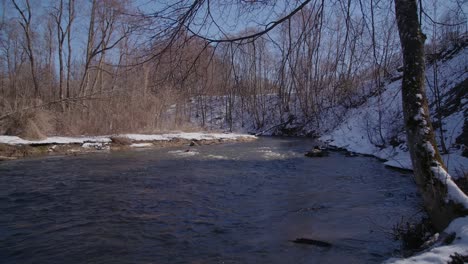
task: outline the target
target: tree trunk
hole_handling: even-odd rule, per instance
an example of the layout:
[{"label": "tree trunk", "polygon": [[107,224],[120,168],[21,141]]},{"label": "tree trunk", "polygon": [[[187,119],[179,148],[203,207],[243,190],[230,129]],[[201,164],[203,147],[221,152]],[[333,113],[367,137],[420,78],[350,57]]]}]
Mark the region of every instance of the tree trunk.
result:
[{"label": "tree trunk", "polygon": [[91,61],[93,57],[92,53],[93,51],[95,36],[95,24],[96,6],[96,2],[97,1],[93,0],[92,3],[88,32],[88,36],[86,54],[86,59],[84,72],[82,78],[80,85],[80,89],[79,94],[82,95],[86,95],[87,90],[89,85],[89,74],[88,72],[91,65]]},{"label": "tree trunk", "polygon": [[468,214],[468,198],[456,185],[448,174],[438,151],[430,118],[425,90],[425,76],[424,45],[425,37],[422,32],[418,20],[416,0],[395,0],[395,9],[401,44],[403,52],[404,66],[402,85],[402,99],[407,140],[412,162],[416,182],[422,195],[426,209],[436,229],[442,230],[454,219]]},{"label": "tree trunk", "polygon": [[70,93],[70,88],[71,68],[72,49],[71,42],[71,35],[72,25],[74,18],[74,0],[69,0],[68,13],[69,16],[68,21],[67,42],[68,47],[67,62],[67,73],[66,94],[66,98],[70,98],[71,94]]},{"label": "tree trunk", "polygon": [[[64,76],[63,55],[63,46],[65,35],[61,23],[62,23],[63,5],[63,0],[60,0],[58,9],[58,13],[55,18],[56,19],[57,33],[58,54],[59,62],[59,96],[60,100],[64,100],[64,93],[63,84]],[[62,105],[62,111],[63,109],[63,103]]]}]

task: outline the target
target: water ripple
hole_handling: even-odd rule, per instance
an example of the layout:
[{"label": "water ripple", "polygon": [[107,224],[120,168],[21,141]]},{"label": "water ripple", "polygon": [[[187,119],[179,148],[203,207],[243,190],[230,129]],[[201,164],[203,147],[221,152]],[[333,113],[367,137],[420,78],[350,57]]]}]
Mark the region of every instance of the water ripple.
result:
[{"label": "water ripple", "polygon": [[[402,173],[389,170],[374,159],[363,157],[349,159],[338,153],[322,159],[307,159],[302,154],[315,144],[305,139],[274,139],[262,138],[256,142],[198,147],[194,150],[166,149],[123,152],[70,157],[35,159],[1,163],[0,168],[0,258],[3,263],[256,263],[315,263],[324,262],[369,263],[378,262],[392,255],[399,246],[378,228],[390,228],[402,217],[412,215],[421,201],[409,177],[395,177]],[[309,237],[326,240],[334,245],[331,249],[325,250],[299,246],[288,241],[299,237]]]}]

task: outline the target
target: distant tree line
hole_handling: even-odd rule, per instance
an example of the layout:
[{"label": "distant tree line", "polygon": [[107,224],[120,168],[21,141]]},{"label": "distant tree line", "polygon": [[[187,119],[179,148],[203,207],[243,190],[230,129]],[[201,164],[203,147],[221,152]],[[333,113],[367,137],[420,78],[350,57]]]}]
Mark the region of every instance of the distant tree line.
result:
[{"label": "distant tree line", "polygon": [[[135,131],[150,131],[181,128],[190,129],[192,116],[197,116],[197,126],[206,127],[214,103],[222,105],[229,128],[239,119],[252,121],[258,130],[264,129],[272,116],[284,123],[292,116],[301,118],[300,122],[320,127],[328,124],[332,114],[338,123],[343,110],[362,103],[369,95],[379,95],[386,79],[390,78],[402,61],[395,17],[393,13],[393,2],[373,0],[349,1],[246,1],[236,0],[219,2],[206,0],[190,1],[163,1],[143,7],[130,0],[64,0],[45,2],[25,0],[3,0],[0,28],[0,132],[5,132],[10,126],[40,117],[35,115],[39,110],[47,113],[50,133],[69,134],[98,134]],[[437,10],[440,1],[432,0],[425,4],[423,23],[431,32],[427,49],[434,54],[443,46],[467,34],[466,19],[456,2],[453,9]],[[261,19],[264,26],[258,27],[246,24],[247,28],[230,33],[229,26],[223,26],[222,19],[229,16],[247,19]],[[387,145],[385,133],[382,129],[383,117],[369,125],[369,136],[378,145]],[[272,102],[271,97],[275,97],[276,111],[272,114],[268,106]],[[433,89],[438,90],[437,80],[433,79]],[[377,114],[382,117],[383,107]]]}]

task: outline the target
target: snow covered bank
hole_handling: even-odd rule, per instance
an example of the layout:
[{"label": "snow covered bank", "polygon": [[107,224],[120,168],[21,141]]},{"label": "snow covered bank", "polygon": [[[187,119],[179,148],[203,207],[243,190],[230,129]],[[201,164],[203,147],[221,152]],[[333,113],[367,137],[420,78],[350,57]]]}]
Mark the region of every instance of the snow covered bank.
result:
[{"label": "snow covered bank", "polygon": [[[456,234],[452,242],[448,241],[442,241],[436,244],[429,249],[421,253],[409,258],[403,259],[391,259],[383,263],[390,264],[405,264],[410,263],[429,264],[437,264],[435,263],[445,264],[454,260],[451,256],[459,255],[464,256],[468,256],[468,217],[462,217],[454,220],[446,229],[443,233],[450,234]],[[455,263],[461,263],[460,261]]]},{"label": "snow covered bank", "polygon": [[[65,155],[101,151],[118,150],[132,148],[169,147],[184,146],[190,146],[228,142],[240,142],[255,140],[257,137],[245,134],[202,133],[186,133],[181,132],[177,133],[157,134],[150,135],[136,134],[127,134],[108,136],[84,137],[50,137],[43,140],[34,141],[30,140],[25,140],[15,136],[0,136],[0,160],[9,160],[23,157],[47,155]],[[192,155],[195,153],[183,153],[180,155]]]},{"label": "snow covered bank", "polygon": [[[402,144],[396,147],[391,146],[383,148],[380,148],[374,145],[365,137],[356,134],[356,130],[350,129],[347,134],[345,130],[338,129],[329,134],[321,137],[320,139],[332,146],[345,149],[349,151],[367,155],[371,155],[385,161],[384,164],[391,167],[409,170],[412,170],[412,165],[410,156],[406,144]],[[442,155],[442,158],[447,168],[450,175],[455,179],[463,176],[463,173],[468,170],[468,159],[460,155],[460,151],[452,149],[452,153]]]},{"label": "snow covered bank", "polygon": [[[147,135],[143,134],[126,134],[110,136],[82,137],[50,137],[43,140],[28,140],[22,139],[16,136],[0,136],[0,144],[19,145],[33,145],[56,144],[74,144],[97,143],[111,143],[111,137],[122,137],[127,138],[134,142],[157,141],[169,141],[178,139],[189,140],[194,140],[198,141],[203,140],[232,140],[251,139],[255,139],[255,136],[244,134],[236,134],[232,133],[228,134],[220,133],[204,133],[180,133],[158,134]],[[135,147],[142,147],[139,145],[135,145]]]},{"label": "snow covered bank", "polygon": [[108,137],[103,136],[93,137],[49,137],[43,140],[26,140],[16,136],[10,136],[0,135],[0,144],[19,145],[31,145],[54,144],[73,144],[96,143],[108,143],[112,140]]},{"label": "snow covered bank", "polygon": [[[464,176],[463,173],[468,171],[468,159],[462,156],[457,153],[446,154],[442,155],[442,158],[446,166],[451,177],[456,179]],[[379,157],[377,153],[376,155],[380,158],[388,160],[384,164],[390,167],[400,168],[403,169],[412,170],[412,166],[410,157],[409,152],[402,152],[394,151],[394,155],[386,156],[388,157],[382,156]]]},{"label": "snow covered bank", "polygon": [[136,134],[125,134],[120,136],[129,138],[134,141],[167,141],[176,139],[193,140],[227,140],[250,139],[255,139],[256,136],[246,134],[226,133],[171,133],[167,134],[152,135]]}]

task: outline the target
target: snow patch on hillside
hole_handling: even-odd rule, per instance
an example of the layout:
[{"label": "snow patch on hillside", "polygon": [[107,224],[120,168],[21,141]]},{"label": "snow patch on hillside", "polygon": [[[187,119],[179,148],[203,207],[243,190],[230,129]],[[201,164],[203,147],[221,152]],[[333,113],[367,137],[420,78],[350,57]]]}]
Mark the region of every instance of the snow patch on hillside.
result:
[{"label": "snow patch on hillside", "polygon": [[[386,84],[386,89],[379,95],[369,98],[366,103],[357,108],[351,109],[347,112],[344,122],[331,131],[320,137],[321,140],[331,145],[359,153],[373,155],[386,161],[385,165],[405,169],[412,169],[411,159],[407,149],[405,137],[401,101],[401,80]],[[460,146],[455,142],[457,137],[461,134],[468,110],[467,100],[462,99],[460,109],[443,118],[444,138],[449,153],[442,156],[445,164],[453,178],[461,176],[468,168],[468,159],[460,156],[461,152]],[[468,78],[467,64],[468,48],[465,48],[452,58],[438,64],[438,75],[443,106],[448,104],[448,95],[455,86]],[[427,94],[429,103],[434,103],[435,95],[431,86],[427,84]],[[426,69],[427,80],[433,79],[433,64]],[[436,129],[436,139],[440,142],[440,131]]]}]

